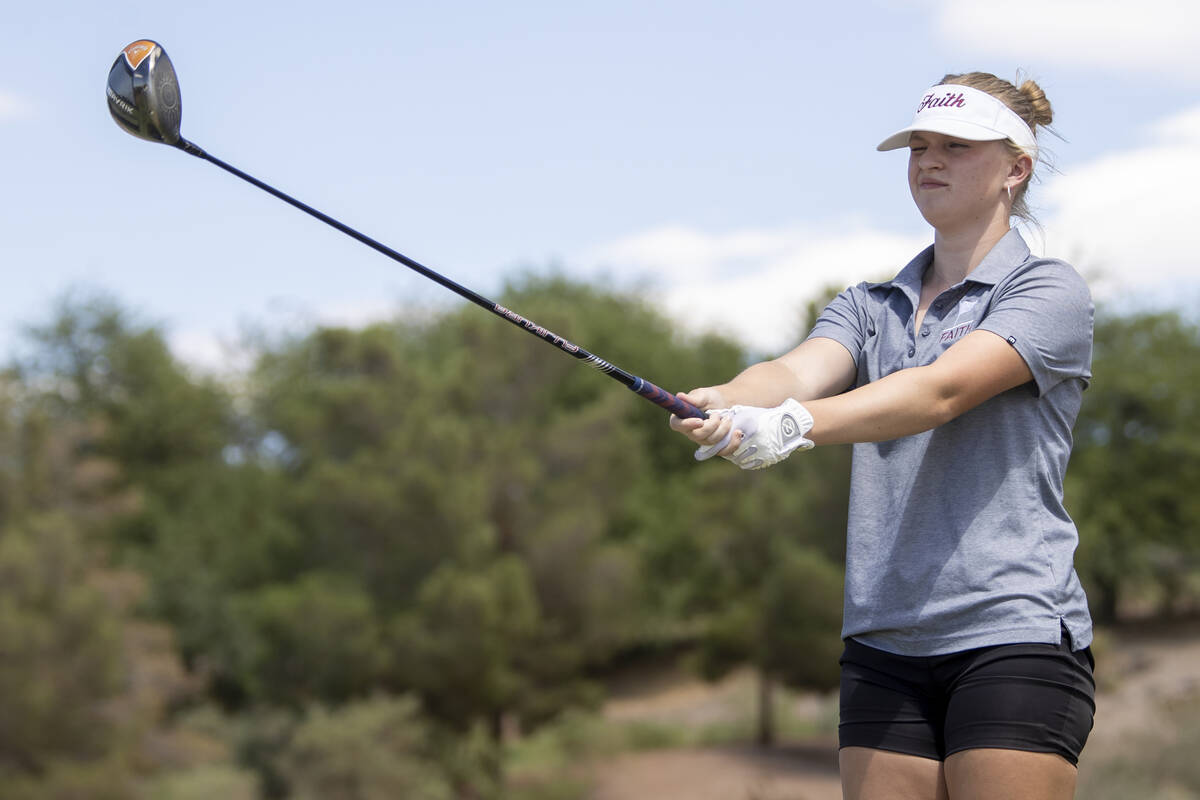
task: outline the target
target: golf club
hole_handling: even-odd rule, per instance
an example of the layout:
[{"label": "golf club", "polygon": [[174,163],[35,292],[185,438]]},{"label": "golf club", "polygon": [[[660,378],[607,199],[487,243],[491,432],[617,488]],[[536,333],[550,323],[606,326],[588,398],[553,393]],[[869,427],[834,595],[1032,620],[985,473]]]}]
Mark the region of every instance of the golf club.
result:
[{"label": "golf club", "polygon": [[164,49],[153,40],[138,40],[125,47],[115,60],[109,72],[106,95],[110,113],[119,126],[138,138],[173,146],[219,167],[288,203],[519,327],[618,381],[639,395],[683,418],[706,418],[705,412],[655,385],[617,367],[515,312],[488,299],[209,154],[180,135],[181,98],[175,71]]}]

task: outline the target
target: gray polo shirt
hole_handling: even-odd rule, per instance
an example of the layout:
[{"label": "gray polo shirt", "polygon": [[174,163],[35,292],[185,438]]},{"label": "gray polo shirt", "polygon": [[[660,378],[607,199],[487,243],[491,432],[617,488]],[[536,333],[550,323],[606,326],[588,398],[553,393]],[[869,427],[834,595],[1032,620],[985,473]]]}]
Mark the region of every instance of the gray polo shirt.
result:
[{"label": "gray polo shirt", "polygon": [[1034,257],[1015,229],[1002,238],[964,281],[944,291],[930,306],[919,330],[913,328],[922,277],[933,256],[932,246],[916,257],[890,282],[856,285],[839,294],[825,309],[808,337],[827,337],[844,345],[856,361],[858,387],[901,369],[928,364],[972,330],[987,330],[1004,338],[1022,355],[1035,380],[1003,393],[932,431],[894,440],[854,445],[848,534],[843,636],[902,655],[935,655],[977,647],[1016,642],[1059,643],[1064,626],[1076,650],[1091,643],[1092,629],[1086,598],[1072,563],[1079,535],[1063,504],[1063,479],[1072,444],[1071,432],[1090,373],[1094,308],[1086,285],[1074,268],[1059,260]]}]

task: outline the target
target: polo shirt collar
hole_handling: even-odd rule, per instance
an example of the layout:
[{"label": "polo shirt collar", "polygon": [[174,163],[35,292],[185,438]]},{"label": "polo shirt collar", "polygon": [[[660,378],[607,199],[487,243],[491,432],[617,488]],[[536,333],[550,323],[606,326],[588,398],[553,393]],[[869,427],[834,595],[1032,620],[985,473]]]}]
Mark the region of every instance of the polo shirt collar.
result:
[{"label": "polo shirt collar", "polygon": [[993,247],[979,264],[966,277],[967,281],[988,285],[995,285],[1009,274],[1015,266],[1024,263],[1031,255],[1030,249],[1017,229],[1011,228]]},{"label": "polo shirt collar", "polygon": [[[1016,228],[1011,228],[992,248],[975,268],[966,277],[964,281],[987,285],[994,285],[1010,273],[1015,265],[1022,263],[1030,256],[1030,249]],[[920,294],[923,276],[933,259],[934,247],[930,245],[915,257],[890,281],[873,285],[869,288],[900,288],[910,299],[915,309]]]}]

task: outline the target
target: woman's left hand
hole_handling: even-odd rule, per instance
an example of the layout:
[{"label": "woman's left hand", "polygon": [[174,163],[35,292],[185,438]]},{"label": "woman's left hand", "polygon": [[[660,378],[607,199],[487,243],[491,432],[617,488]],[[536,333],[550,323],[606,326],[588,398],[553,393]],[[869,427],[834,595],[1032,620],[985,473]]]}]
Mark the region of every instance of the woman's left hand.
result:
[{"label": "woman's left hand", "polygon": [[[811,449],[815,444],[805,436],[813,428],[813,418],[805,407],[793,399],[789,399],[777,407],[765,408],[736,405],[721,414],[731,423],[730,445],[723,441],[707,447],[701,447],[695,455],[697,460],[705,460],[719,454],[744,469],[762,469],[784,460],[797,449]],[[734,441],[740,441],[740,445],[732,446]]]}]

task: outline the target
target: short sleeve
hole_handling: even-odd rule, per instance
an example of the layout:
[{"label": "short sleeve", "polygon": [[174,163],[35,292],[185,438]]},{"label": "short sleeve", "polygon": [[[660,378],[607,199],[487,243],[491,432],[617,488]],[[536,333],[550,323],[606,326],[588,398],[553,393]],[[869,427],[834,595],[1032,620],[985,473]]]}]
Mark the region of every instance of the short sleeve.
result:
[{"label": "short sleeve", "polygon": [[862,283],[847,289],[837,295],[823,310],[806,339],[821,338],[833,339],[843,345],[849,352],[857,366],[867,339],[875,333],[871,328],[873,324],[869,310],[868,284]]},{"label": "short sleeve", "polygon": [[1080,275],[1066,262],[1039,258],[1016,270],[995,288],[987,314],[976,328],[993,332],[1008,341],[1024,359],[1034,378],[1040,396],[1065,380],[1080,379],[1086,387],[1091,378],[1094,308],[1088,287]]}]

